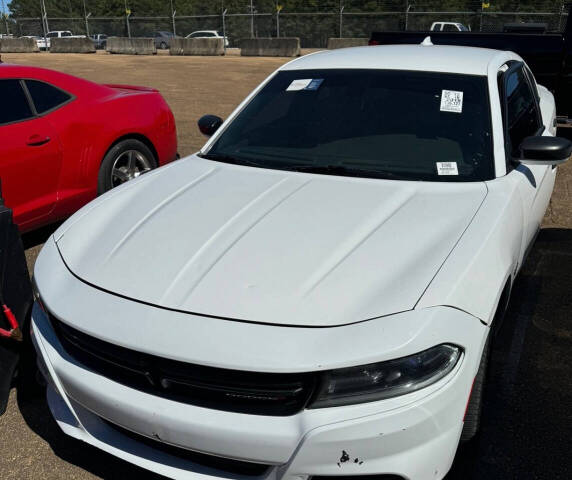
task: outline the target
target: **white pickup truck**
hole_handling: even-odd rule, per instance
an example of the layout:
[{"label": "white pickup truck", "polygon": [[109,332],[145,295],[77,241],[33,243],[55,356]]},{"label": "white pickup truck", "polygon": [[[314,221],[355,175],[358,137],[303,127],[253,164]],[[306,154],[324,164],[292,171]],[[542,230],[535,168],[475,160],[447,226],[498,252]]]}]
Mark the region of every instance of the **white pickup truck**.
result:
[{"label": "white pickup truck", "polygon": [[75,35],[70,31],[49,31],[45,37],[41,36],[37,37],[36,40],[37,45],[40,50],[45,50],[50,48],[51,42],[51,38],[61,38],[65,37],[70,38],[82,38],[86,35]]},{"label": "white pickup truck", "polygon": [[461,23],[455,22],[433,22],[430,28],[430,31],[441,31],[450,32],[467,31],[471,30]]}]

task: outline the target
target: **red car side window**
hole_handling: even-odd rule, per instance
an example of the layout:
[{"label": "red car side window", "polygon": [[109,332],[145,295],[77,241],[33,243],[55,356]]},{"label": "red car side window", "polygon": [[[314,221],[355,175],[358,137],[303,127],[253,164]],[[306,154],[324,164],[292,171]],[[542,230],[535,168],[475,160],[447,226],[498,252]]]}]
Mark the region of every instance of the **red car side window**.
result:
[{"label": "red car side window", "polygon": [[35,107],[38,114],[42,114],[50,110],[52,110],[62,105],[67,102],[72,98],[71,95],[45,82],[34,80],[25,80],[26,86],[30,94]]},{"label": "red car side window", "polygon": [[0,81],[0,104],[2,104],[2,108],[0,108],[0,125],[22,121],[33,117],[34,115],[20,80],[16,79],[5,79]]}]

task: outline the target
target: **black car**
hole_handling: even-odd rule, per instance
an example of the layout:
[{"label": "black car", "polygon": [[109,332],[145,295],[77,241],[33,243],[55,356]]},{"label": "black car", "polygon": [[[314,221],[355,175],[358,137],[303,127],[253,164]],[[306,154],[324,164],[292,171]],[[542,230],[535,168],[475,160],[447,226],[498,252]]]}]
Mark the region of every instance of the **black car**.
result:
[{"label": "black car", "polygon": [[172,38],[175,38],[175,36],[172,32],[166,31],[157,31],[152,33],[155,41],[155,45],[157,49],[166,49],[170,48],[170,42]]}]

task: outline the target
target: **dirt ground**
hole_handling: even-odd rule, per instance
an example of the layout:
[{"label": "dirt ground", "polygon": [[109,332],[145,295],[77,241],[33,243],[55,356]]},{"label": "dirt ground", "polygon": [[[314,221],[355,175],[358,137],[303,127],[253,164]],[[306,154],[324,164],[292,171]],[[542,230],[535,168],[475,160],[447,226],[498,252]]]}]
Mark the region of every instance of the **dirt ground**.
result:
[{"label": "dirt ground", "polygon": [[[511,337],[493,354],[493,384],[500,387],[487,397],[482,438],[470,454],[462,453],[448,479],[489,478],[570,478],[568,449],[571,427],[572,387],[565,367],[571,363],[572,330],[570,323],[572,272],[572,202],[572,162],[559,171],[555,192],[539,240],[515,290],[507,322],[517,332],[516,341]],[[37,54],[2,54],[3,62],[44,66],[103,83],[119,83],[151,86],[159,89],[173,110],[178,126],[179,153],[184,156],[197,150],[205,141],[196,128],[196,120],[206,112],[225,117],[268,74],[288,60],[283,58],[201,57],[82,55],[41,53]],[[54,422],[43,399],[24,399],[13,390],[7,412],[0,420],[0,479],[27,479],[158,478],[62,434]],[[27,249],[28,262],[31,267],[41,244]],[[542,411],[542,423],[537,422]],[[551,375],[542,376],[546,369]],[[527,357],[520,361],[523,351]]]}]

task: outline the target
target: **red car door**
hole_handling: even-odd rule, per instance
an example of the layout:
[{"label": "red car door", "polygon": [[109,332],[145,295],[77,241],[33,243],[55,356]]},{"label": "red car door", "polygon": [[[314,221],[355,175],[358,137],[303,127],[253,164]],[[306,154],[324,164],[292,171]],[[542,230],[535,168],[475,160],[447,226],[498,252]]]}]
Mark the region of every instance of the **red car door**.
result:
[{"label": "red car door", "polygon": [[0,178],[2,182],[2,189],[6,205],[13,210],[15,222],[20,226],[21,230],[26,230],[26,224],[39,221],[43,217],[49,215],[56,203],[58,182],[62,159],[60,143],[55,130],[47,118],[37,115],[30,98],[21,81],[17,79],[0,79],[0,140]]}]

